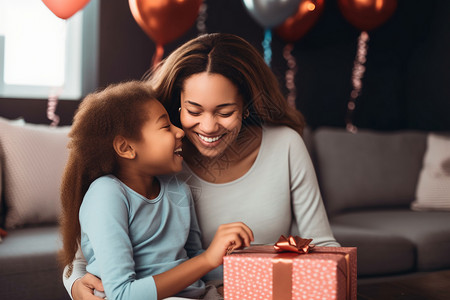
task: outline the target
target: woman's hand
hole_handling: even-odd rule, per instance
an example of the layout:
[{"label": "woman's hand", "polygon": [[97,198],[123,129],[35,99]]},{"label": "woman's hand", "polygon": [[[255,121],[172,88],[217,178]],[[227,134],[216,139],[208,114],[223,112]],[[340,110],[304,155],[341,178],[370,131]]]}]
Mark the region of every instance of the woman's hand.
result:
[{"label": "woman's hand", "polygon": [[241,222],[234,222],[236,223],[231,223],[220,225],[210,245],[204,253],[205,257],[214,269],[223,263],[223,256],[225,256],[227,252],[232,250],[250,246],[250,242],[254,240],[253,233],[251,229],[245,224]]},{"label": "woman's hand", "polygon": [[101,280],[95,276],[87,272],[82,278],[77,279],[74,283],[72,287],[71,293],[74,300],[95,300],[102,299],[94,295],[94,289],[100,291],[104,291],[104,289]]}]

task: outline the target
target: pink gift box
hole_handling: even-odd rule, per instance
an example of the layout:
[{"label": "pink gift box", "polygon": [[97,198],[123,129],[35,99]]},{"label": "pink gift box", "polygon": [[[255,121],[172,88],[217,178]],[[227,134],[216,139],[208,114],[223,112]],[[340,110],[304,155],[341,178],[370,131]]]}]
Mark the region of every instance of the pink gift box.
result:
[{"label": "pink gift box", "polygon": [[224,257],[224,300],[282,300],[291,299],[352,300],[357,300],[357,249],[353,247],[316,247],[307,254],[287,253],[276,253],[272,246],[254,246],[240,251],[236,251]]}]

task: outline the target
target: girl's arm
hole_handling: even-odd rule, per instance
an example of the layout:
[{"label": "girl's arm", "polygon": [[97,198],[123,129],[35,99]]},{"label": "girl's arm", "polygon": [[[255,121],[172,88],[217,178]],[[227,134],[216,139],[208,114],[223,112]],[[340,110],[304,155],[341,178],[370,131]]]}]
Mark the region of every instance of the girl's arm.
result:
[{"label": "girl's arm", "polygon": [[158,299],[163,299],[179,292],[203,276],[223,263],[223,257],[230,248],[235,249],[250,246],[250,242],[254,240],[252,231],[243,223],[238,222],[221,225],[218,229],[213,240],[207,250],[203,253],[163,273],[154,276],[154,280],[158,291]]}]

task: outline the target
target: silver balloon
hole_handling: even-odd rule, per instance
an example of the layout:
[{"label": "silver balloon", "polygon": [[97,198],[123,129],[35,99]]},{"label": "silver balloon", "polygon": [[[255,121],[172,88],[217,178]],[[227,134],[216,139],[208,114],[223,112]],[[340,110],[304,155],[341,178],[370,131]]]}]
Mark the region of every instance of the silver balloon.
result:
[{"label": "silver balloon", "polygon": [[297,10],[301,0],[243,0],[243,2],[250,14],[262,27],[267,28],[271,28],[281,24],[290,16],[294,14]]}]

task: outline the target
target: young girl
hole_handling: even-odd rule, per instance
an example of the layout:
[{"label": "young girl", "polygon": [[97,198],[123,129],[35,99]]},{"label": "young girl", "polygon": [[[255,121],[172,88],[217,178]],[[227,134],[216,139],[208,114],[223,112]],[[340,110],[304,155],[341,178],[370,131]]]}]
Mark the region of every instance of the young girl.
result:
[{"label": "young girl", "polygon": [[107,299],[160,299],[176,294],[183,297],[198,298],[205,294],[205,285],[200,278],[221,264],[227,249],[248,246],[253,239],[252,231],[244,224],[237,222],[220,226],[213,241],[205,252],[201,247],[200,233],[189,188],[169,174],[181,171],[183,159],[181,155],[184,132],[171,124],[167,113],[160,102],[156,100],[150,86],[142,82],[133,81],[110,86],[100,92],[88,95],[81,104],[75,116],[70,135],[70,155],[63,179],[61,195],[62,203],[61,229],[63,238],[62,263],[69,266],[65,275],[70,277],[71,264],[80,245],[87,262],[86,271],[101,278]]}]

